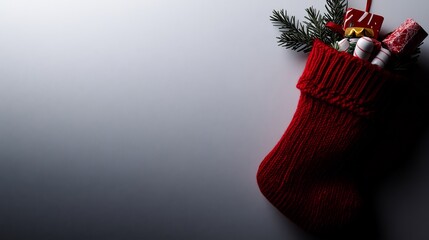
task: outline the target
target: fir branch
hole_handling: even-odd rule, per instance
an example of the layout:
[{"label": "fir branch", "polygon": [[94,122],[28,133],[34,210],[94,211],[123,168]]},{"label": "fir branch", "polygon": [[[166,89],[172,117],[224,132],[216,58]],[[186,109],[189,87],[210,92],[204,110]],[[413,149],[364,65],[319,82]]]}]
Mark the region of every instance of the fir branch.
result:
[{"label": "fir branch", "polygon": [[317,10],[313,7],[311,7],[304,10],[307,12],[307,16],[304,18],[308,21],[303,22],[306,24],[308,32],[309,33],[311,38],[313,39],[317,38],[328,43],[330,43],[325,40],[331,40],[329,39],[328,38],[328,31],[329,31],[325,26],[326,23],[322,14],[319,13],[321,12]]},{"label": "fir branch", "polygon": [[347,51],[349,54],[353,55],[354,51],[356,47],[357,42],[350,42],[350,45]]},{"label": "fir branch", "polygon": [[347,0],[326,0],[325,9],[326,9],[326,13],[324,14],[324,18],[326,22],[333,22],[337,24],[342,25],[344,20],[345,11],[348,3]]},{"label": "fir branch", "polygon": [[338,34],[326,28],[326,22],[333,22],[341,25],[344,17],[347,4],[347,0],[326,0],[325,8],[327,12],[322,14],[313,7],[305,9],[308,14],[302,24],[293,16],[289,16],[284,9],[278,11],[273,9],[272,15],[270,19],[274,26],[278,27],[281,33],[280,37],[277,37],[278,45],[290,49],[297,51],[309,52],[312,47],[313,40],[317,38],[328,44],[333,44],[342,37]]},{"label": "fir branch", "polygon": [[289,16],[286,11],[283,9],[279,11],[273,10],[273,14],[270,19],[274,26],[278,27],[281,33],[280,37],[277,37],[278,41],[278,45],[286,48],[294,50],[298,52],[302,51],[307,52],[311,50],[313,39],[310,35],[307,27],[307,30],[302,23],[295,19],[295,16]]},{"label": "fir branch", "polygon": [[[324,15],[324,23],[333,22],[339,25],[343,25],[344,19],[345,14],[348,3],[348,1],[346,0],[326,0],[326,2],[325,6],[326,12]],[[337,33],[332,31],[328,31],[327,35],[328,35],[327,39],[328,38],[326,43],[332,43],[337,41],[343,37],[341,35]]]}]

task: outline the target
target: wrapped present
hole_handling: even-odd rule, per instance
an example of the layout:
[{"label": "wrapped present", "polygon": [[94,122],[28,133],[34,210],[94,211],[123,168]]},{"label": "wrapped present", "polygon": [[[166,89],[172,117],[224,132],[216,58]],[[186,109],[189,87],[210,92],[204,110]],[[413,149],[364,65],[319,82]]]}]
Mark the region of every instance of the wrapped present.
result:
[{"label": "wrapped present", "polygon": [[373,36],[368,36],[376,39],[378,38],[381,27],[384,20],[384,17],[364,11],[352,8],[348,8],[346,12],[343,27],[344,30],[352,28],[367,29],[364,31],[369,32],[368,29],[371,29],[372,31]]},{"label": "wrapped present", "polygon": [[392,54],[401,55],[411,54],[427,36],[427,33],[417,22],[410,18],[407,18],[401,25],[385,38],[382,42],[390,51]]}]

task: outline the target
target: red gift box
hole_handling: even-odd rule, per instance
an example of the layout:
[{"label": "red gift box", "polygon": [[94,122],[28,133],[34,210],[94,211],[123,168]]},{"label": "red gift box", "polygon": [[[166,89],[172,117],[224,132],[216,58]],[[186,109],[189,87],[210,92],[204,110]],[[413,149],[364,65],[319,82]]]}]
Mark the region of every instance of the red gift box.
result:
[{"label": "red gift box", "polygon": [[427,33],[417,22],[410,18],[408,18],[396,29],[390,34],[382,41],[385,46],[394,54],[401,55],[411,54],[427,36]]},{"label": "red gift box", "polygon": [[343,27],[344,30],[348,28],[354,28],[352,27],[361,28],[365,28],[372,29],[375,35],[371,38],[373,38],[377,39],[384,19],[382,16],[363,11],[356,9],[352,8],[348,8],[346,12]]}]

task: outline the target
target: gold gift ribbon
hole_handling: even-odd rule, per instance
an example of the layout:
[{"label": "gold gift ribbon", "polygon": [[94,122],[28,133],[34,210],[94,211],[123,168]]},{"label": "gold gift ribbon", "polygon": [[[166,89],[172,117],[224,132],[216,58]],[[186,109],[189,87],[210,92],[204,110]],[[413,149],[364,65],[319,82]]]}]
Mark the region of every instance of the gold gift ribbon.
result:
[{"label": "gold gift ribbon", "polygon": [[374,33],[373,29],[360,27],[350,27],[345,29],[345,37],[361,37],[366,36],[372,38],[374,37]]}]

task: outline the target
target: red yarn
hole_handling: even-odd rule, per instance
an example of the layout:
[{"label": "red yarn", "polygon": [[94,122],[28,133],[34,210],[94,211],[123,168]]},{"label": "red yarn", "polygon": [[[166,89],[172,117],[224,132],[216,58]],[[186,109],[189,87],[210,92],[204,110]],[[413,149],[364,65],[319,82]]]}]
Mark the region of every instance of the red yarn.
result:
[{"label": "red yarn", "polygon": [[362,198],[354,181],[351,166],[362,145],[363,138],[371,121],[386,103],[386,97],[394,79],[392,75],[378,67],[344,52],[339,52],[316,39],[297,87],[301,94],[295,114],[284,134],[276,145],[263,160],[258,168],[257,181],[260,189],[264,196],[277,208],[295,223],[310,231],[317,232],[322,232],[340,228],[348,224],[360,214],[362,203]]}]

